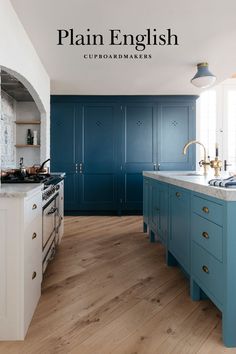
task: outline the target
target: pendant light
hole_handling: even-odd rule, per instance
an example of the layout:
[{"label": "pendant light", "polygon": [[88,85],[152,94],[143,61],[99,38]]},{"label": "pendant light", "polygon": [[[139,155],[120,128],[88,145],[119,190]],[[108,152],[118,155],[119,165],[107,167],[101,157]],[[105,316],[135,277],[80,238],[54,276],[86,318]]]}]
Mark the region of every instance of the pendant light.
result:
[{"label": "pendant light", "polygon": [[191,83],[195,86],[201,88],[206,88],[211,86],[215,83],[216,79],[216,77],[209,71],[208,67],[208,63],[204,62],[205,63],[201,63],[197,64],[197,72],[193,78],[191,79]]}]

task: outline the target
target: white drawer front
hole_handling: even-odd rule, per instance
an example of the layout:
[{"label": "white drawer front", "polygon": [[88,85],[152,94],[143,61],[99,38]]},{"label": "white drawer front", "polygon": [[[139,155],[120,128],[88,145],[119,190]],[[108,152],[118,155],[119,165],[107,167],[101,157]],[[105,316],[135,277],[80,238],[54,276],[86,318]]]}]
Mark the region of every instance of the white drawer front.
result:
[{"label": "white drawer front", "polygon": [[42,270],[42,252],[36,252],[35,255],[34,262],[25,260],[24,283],[24,328],[26,333],[32,318],[37,305],[39,299],[41,295]]},{"label": "white drawer front", "polygon": [[35,218],[40,216],[41,214],[42,216],[42,194],[41,192],[26,201],[25,210],[25,223],[28,224],[32,222]]},{"label": "white drawer front", "polygon": [[34,262],[35,258],[37,258],[37,254],[42,255],[42,218],[43,217],[39,216],[36,218],[29,224],[25,227],[24,239],[25,249],[25,257],[26,261],[31,263],[32,265]]}]

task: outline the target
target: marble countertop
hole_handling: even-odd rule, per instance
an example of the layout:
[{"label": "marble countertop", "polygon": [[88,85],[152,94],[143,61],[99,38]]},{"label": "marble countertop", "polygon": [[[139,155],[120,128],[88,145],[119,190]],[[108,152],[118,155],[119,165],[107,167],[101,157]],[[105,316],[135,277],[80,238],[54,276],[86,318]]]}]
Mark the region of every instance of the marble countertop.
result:
[{"label": "marble countertop", "polygon": [[26,184],[16,183],[12,184],[8,183],[10,184],[0,184],[0,198],[23,198],[28,197],[42,190],[43,186],[42,184]]},{"label": "marble countertop", "polygon": [[[208,176],[198,175],[193,174],[200,174],[200,171],[162,171],[164,172],[158,171],[144,171],[143,174],[145,176],[151,178],[174,185],[180,187],[187,189],[210,196],[223,200],[230,201],[236,201],[236,189],[210,186],[208,183],[209,180],[215,178],[213,174],[209,174]],[[226,174],[222,174],[221,178],[226,178],[230,175]]]},{"label": "marble countertop", "polygon": [[[0,198],[23,198],[28,197],[42,190],[43,190],[43,184],[35,183],[29,184],[25,183],[7,183],[1,184],[0,182]],[[49,173],[52,175],[59,176],[63,178],[65,177],[66,173],[64,172],[56,172],[52,173]]]},{"label": "marble countertop", "polygon": [[66,174],[65,172],[50,172],[51,175],[58,175],[63,178],[67,175]]}]

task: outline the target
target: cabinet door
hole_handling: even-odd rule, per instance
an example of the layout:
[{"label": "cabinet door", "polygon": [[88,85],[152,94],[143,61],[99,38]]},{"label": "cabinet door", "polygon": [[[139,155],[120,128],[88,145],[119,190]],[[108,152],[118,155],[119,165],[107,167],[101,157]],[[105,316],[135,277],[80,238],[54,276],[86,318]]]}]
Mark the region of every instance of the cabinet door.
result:
[{"label": "cabinet door", "polygon": [[180,188],[174,187],[170,187],[170,228],[169,249],[170,251],[187,272],[189,272],[190,252],[190,192]]},{"label": "cabinet door", "polygon": [[149,180],[148,178],[144,178],[143,181],[143,219],[144,223],[148,224],[149,210]]},{"label": "cabinet door", "polygon": [[143,195],[143,179],[142,172],[146,170],[153,170],[156,162],[157,155],[156,154],[156,136],[155,132],[156,128],[156,114],[155,105],[147,103],[145,104],[134,103],[132,104],[126,104],[123,108],[123,118],[122,145],[122,191],[123,189],[122,206],[123,210],[131,210],[142,211]]},{"label": "cabinet door", "polygon": [[150,180],[149,187],[149,220],[148,220],[151,231],[157,234],[158,230],[160,211],[160,206],[159,201],[160,203],[159,192],[159,186],[158,182],[154,181],[155,180]]},{"label": "cabinet door", "polygon": [[168,210],[169,200],[168,185],[166,184],[159,184],[159,216],[158,231],[158,235],[160,238],[163,244],[167,244],[168,228],[168,218],[169,208]]},{"label": "cabinet door", "polygon": [[80,179],[80,190],[81,202],[80,209],[85,210],[96,211],[101,210],[106,211],[118,209],[118,197],[117,193],[118,177],[118,173],[120,165],[120,153],[118,147],[118,139],[121,132],[119,126],[121,120],[118,120],[117,111],[120,113],[119,106],[105,101],[102,103],[94,103],[83,105],[82,132],[80,139],[82,146],[82,156],[81,165],[79,173]]},{"label": "cabinet door", "polygon": [[193,146],[189,149],[187,155],[183,155],[183,146],[190,140],[195,139],[195,102],[191,102],[183,101],[185,102],[172,103],[170,102],[159,104],[158,109],[158,162],[160,170],[195,170],[195,147]]},{"label": "cabinet door", "polygon": [[78,107],[72,103],[53,103],[51,107],[51,172],[66,172],[64,189],[65,187],[65,210],[79,210],[79,182],[78,175],[76,172],[76,164],[81,155],[81,148],[76,147],[79,141],[79,133],[81,122],[81,118],[78,111]]}]

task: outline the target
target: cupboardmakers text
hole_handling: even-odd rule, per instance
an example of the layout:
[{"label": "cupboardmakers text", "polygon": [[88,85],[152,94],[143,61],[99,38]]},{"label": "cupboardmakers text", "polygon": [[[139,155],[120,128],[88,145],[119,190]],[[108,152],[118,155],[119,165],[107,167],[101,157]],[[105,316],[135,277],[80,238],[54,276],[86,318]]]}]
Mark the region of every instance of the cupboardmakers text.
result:
[{"label": "cupboardmakers text", "polygon": [[[163,31],[163,33],[157,33],[157,29],[153,28],[154,29],[147,28],[143,33],[135,34],[127,33],[129,34],[122,33],[121,29],[109,29],[108,44],[112,46],[134,46],[137,51],[144,51],[146,48],[146,46],[179,46],[178,35],[171,32],[173,31],[169,28]],[[105,43],[104,35],[91,33],[90,29],[87,29],[85,33],[75,33],[74,28],[68,29],[58,29],[58,41],[57,45],[84,46],[102,46],[107,43]]]}]

